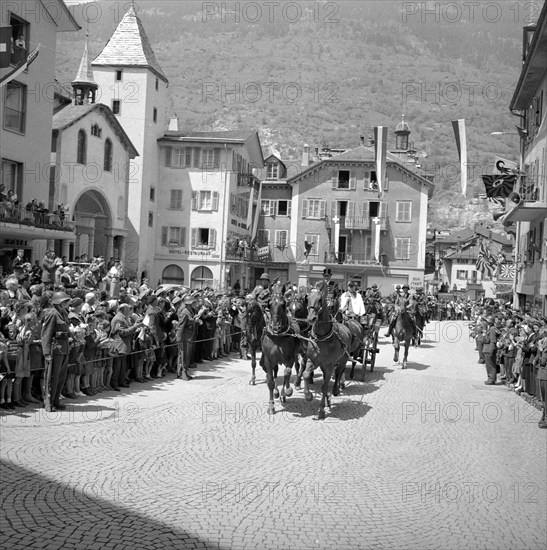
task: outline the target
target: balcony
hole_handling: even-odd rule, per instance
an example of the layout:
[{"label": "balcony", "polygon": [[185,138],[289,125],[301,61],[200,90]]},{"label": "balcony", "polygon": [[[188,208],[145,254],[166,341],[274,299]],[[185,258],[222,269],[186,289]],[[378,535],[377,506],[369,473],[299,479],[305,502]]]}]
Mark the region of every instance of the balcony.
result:
[{"label": "balcony", "polygon": [[343,222],[343,228],[350,230],[357,230],[370,229],[371,225],[371,221],[370,218],[360,217],[346,217],[342,218]]},{"label": "balcony", "polygon": [[[334,227],[335,223],[339,223],[341,229],[354,230],[370,230],[374,228],[373,218],[367,217],[359,217],[339,216],[333,217],[325,216],[325,225],[328,230]],[[387,230],[387,223],[388,219],[387,216],[380,218],[380,226],[381,230]]]},{"label": "balcony", "polygon": [[237,262],[246,262],[251,260],[251,249],[247,249],[238,251],[226,251],[225,258],[226,261]]},{"label": "balcony", "polygon": [[65,213],[51,213],[46,211],[28,210],[18,205],[13,205],[8,202],[4,201],[0,203],[0,224],[11,224],[49,230],[53,230],[69,232],[74,232],[74,223],[68,220]]},{"label": "balcony", "polygon": [[336,253],[327,251],[324,255],[324,263],[329,264],[350,265],[369,266],[373,267],[374,266],[379,267],[381,264],[366,254],[352,253],[342,252]]}]

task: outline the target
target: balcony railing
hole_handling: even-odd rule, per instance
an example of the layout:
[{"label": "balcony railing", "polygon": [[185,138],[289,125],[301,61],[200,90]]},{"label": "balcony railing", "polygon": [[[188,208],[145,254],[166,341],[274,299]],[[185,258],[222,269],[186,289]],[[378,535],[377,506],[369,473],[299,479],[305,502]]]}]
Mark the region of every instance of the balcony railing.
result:
[{"label": "balcony railing", "polygon": [[72,232],[74,229],[74,223],[69,221],[64,213],[63,214],[37,211],[35,210],[27,210],[20,206],[13,206],[5,201],[0,203],[0,222],[25,225],[40,228],[58,230]]},{"label": "balcony railing", "polygon": [[324,263],[334,263],[348,265],[374,266],[378,266],[381,264],[369,256],[371,255],[342,252],[335,253],[326,251],[324,255]]},{"label": "balcony railing", "polygon": [[[365,217],[359,217],[339,216],[335,217],[325,216],[325,225],[327,229],[331,229],[336,223],[332,220],[337,220],[341,229],[356,230],[368,230],[372,229],[374,225],[372,221],[375,218]],[[379,218],[381,230],[386,230],[388,219],[386,215],[385,217]]]},{"label": "balcony railing", "polygon": [[241,262],[246,261],[251,261],[251,249],[244,249],[246,250],[234,251],[227,251],[225,257],[226,261],[237,261]]},{"label": "balcony railing", "polygon": [[518,188],[518,192],[520,196],[522,201],[539,201],[541,198],[541,191],[539,186],[537,177],[527,177],[523,179]]}]

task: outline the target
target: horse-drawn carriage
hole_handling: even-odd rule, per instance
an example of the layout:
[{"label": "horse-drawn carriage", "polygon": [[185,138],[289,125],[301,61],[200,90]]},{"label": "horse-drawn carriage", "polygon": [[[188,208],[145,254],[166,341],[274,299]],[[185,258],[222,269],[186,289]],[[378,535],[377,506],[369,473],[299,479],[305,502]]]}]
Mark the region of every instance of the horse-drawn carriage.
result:
[{"label": "horse-drawn carriage", "polygon": [[[371,302],[365,302],[366,314],[360,320],[364,333],[361,350],[360,349],[359,359],[363,366],[362,377],[362,381],[365,382],[366,368],[368,364],[372,373],[376,362],[376,354],[379,353],[378,345],[379,331],[383,321],[383,312],[381,303],[373,301]],[[354,379],[356,363],[356,361],[352,361],[352,367],[350,373],[350,379]]]}]

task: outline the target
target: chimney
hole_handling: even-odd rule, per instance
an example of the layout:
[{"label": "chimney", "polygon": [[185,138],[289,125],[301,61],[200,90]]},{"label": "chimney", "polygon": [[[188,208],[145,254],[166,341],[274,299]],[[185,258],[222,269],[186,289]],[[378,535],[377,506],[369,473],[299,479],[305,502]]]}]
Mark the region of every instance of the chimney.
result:
[{"label": "chimney", "polygon": [[368,138],[369,140],[369,146],[372,147],[375,145],[375,141],[373,135],[369,134]]},{"label": "chimney", "polygon": [[179,122],[177,114],[175,114],[174,117],[171,118],[169,124],[168,131],[172,131],[177,132],[179,131]]},{"label": "chimney", "polygon": [[302,166],[307,168],[310,164],[309,144],[304,144],[303,152],[302,157]]},{"label": "chimney", "polygon": [[360,144],[361,146],[365,146],[365,138],[362,134],[360,137]]}]

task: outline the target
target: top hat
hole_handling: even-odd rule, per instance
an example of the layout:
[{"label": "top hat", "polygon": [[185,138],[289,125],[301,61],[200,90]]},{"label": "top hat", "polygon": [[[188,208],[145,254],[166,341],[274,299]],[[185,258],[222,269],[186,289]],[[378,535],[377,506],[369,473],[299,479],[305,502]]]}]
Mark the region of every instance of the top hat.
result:
[{"label": "top hat", "polygon": [[323,271],[323,275],[325,276],[329,275],[327,276],[332,276],[332,273],[330,268],[325,268]]}]

